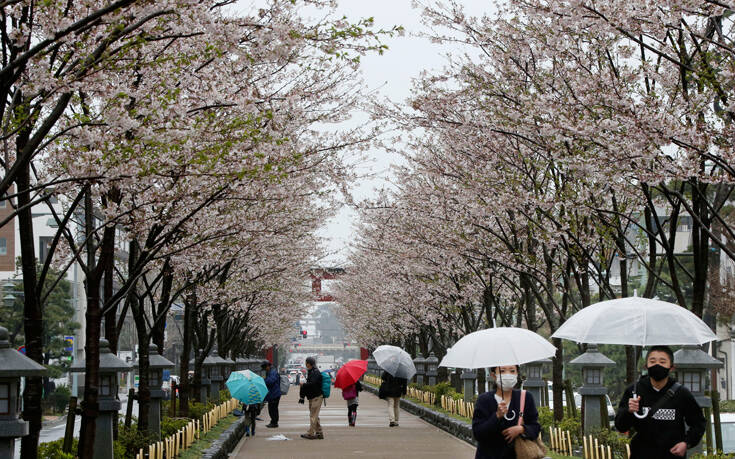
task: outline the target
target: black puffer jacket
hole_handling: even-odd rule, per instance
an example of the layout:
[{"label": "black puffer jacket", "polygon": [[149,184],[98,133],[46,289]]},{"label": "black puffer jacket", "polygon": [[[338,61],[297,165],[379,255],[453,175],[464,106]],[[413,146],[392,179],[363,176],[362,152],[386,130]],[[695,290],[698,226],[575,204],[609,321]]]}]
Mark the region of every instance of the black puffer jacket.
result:
[{"label": "black puffer jacket", "polygon": [[634,385],[627,388],[622,397],[615,420],[616,429],[622,432],[636,431],[631,443],[631,459],[661,459],[678,458],[668,451],[676,444],[685,441],[689,449],[695,446],[700,442],[705,430],[706,422],[700,407],[689,390],[685,387],[680,387],[674,396],[669,400],[655,413],[653,418],[647,417],[640,419],[628,412],[628,401],[632,396],[634,386],[641,399],[641,405],[644,409],[652,407],[663,397],[674,382],[671,378],[666,386],[660,391],[654,390],[649,377],[643,377]]},{"label": "black puffer jacket", "polygon": [[404,378],[397,378],[384,371],[382,375],[382,382],[379,391],[379,396],[381,399],[389,397],[397,397],[399,398],[407,393],[407,380]]},{"label": "black puffer jacket", "polygon": [[305,383],[300,387],[300,398],[306,398],[310,400],[323,395],[322,390],[322,375],[317,367],[312,367],[307,373],[307,378]]}]

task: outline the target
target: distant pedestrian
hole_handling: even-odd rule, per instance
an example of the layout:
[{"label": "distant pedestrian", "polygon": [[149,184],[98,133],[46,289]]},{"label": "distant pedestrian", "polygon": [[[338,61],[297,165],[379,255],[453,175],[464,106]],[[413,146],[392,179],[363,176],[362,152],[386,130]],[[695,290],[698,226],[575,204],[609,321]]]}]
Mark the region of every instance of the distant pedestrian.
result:
[{"label": "distant pedestrian", "polygon": [[310,421],[310,426],[307,433],[301,435],[302,438],[311,439],[323,439],[324,437],[319,418],[320,409],[324,399],[322,389],[322,376],[319,370],[316,366],[316,360],[312,357],[307,357],[306,362],[307,374],[306,381],[301,380],[300,395],[299,403],[303,404],[306,397],[309,401]]},{"label": "distant pedestrian", "polygon": [[348,420],[349,426],[354,427],[356,422],[357,411],[359,400],[359,392],[363,390],[360,382],[356,381],[355,383],[347,387],[342,390],[342,397],[346,400],[348,408]]},{"label": "distant pedestrian", "polygon": [[279,411],[278,409],[281,396],[280,380],[280,376],[274,367],[270,362],[266,361],[261,364],[261,368],[265,371],[266,375],[265,382],[268,392],[264,400],[268,405],[268,411],[270,418],[270,423],[265,426],[268,428],[277,428],[279,420]]},{"label": "distant pedestrian", "polygon": [[386,371],[384,371],[382,375],[382,382],[379,391],[379,398],[387,400],[388,407],[389,427],[397,427],[399,424],[400,398],[407,393],[407,379],[395,377]]},{"label": "distant pedestrian", "polygon": [[615,428],[621,432],[636,431],[630,442],[631,459],[665,459],[686,457],[687,449],[692,448],[700,442],[706,427],[706,420],[699,405],[690,391],[670,377],[670,371],[674,369],[674,358],[672,350],[667,346],[651,346],[646,357],[647,375],[626,389],[621,400],[615,420]]}]

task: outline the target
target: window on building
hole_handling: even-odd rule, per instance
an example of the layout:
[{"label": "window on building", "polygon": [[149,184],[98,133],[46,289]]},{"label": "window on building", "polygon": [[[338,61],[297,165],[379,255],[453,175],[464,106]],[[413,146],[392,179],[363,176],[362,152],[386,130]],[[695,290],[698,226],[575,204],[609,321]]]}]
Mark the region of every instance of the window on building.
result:
[{"label": "window on building", "polygon": [[0,383],[0,415],[5,415],[10,414],[10,383]]},{"label": "window on building", "polygon": [[50,247],[54,237],[39,237],[39,259],[41,263],[44,263],[49,253]]},{"label": "window on building", "polygon": [[7,254],[7,239],[5,238],[0,238],[0,256],[8,255]]}]

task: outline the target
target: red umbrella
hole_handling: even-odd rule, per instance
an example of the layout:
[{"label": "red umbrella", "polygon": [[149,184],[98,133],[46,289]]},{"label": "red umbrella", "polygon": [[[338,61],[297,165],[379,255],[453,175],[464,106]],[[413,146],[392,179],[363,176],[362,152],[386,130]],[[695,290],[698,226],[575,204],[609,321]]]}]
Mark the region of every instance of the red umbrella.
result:
[{"label": "red umbrella", "polygon": [[351,360],[345,364],[338,370],[335,381],[334,386],[338,388],[343,389],[355,384],[359,379],[367,370],[367,360]]}]

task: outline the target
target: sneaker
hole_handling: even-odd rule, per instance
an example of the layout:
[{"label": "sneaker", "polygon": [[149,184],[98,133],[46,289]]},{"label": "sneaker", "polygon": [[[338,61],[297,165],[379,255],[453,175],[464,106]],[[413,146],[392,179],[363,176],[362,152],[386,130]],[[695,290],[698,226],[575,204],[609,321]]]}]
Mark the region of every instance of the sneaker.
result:
[{"label": "sneaker", "polygon": [[398,426],[398,423],[394,422],[390,422],[389,425],[389,427],[393,427]]},{"label": "sneaker", "polygon": [[355,427],[355,423],[351,422],[349,424],[350,427]]},{"label": "sneaker", "polygon": [[270,428],[278,428],[278,424],[277,424],[270,423],[265,426],[265,427]]},{"label": "sneaker", "polygon": [[317,433],[315,437],[318,439],[324,439],[324,437],[323,433]]},{"label": "sneaker", "polygon": [[301,434],[301,437],[305,439],[314,440],[312,439],[317,439],[317,436],[309,434]]}]

